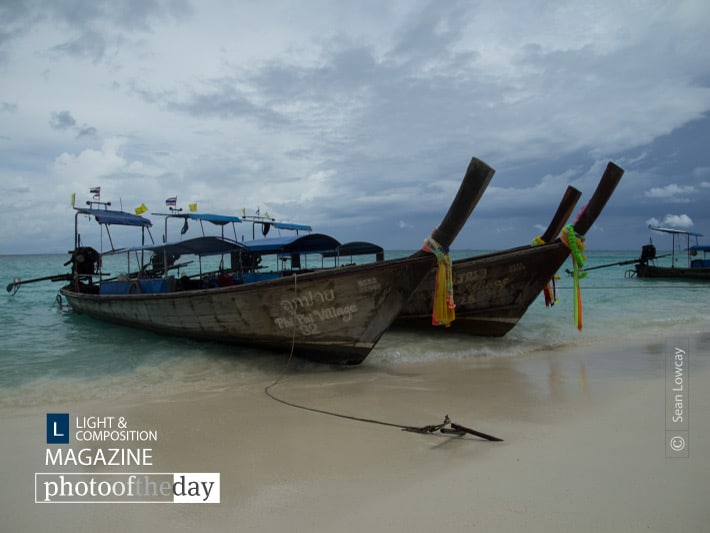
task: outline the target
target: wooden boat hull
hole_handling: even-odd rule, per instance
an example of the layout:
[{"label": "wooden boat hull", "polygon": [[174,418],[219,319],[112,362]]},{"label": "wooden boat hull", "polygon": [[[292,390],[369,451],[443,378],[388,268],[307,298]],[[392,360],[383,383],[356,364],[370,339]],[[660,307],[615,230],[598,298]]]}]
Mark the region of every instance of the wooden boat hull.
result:
[{"label": "wooden boat hull", "polygon": [[452,264],[456,310],[456,318],[448,328],[432,328],[433,292],[435,273],[430,273],[414,293],[396,322],[397,327],[418,328],[428,328],[432,331],[454,331],[479,336],[501,337],[514,327],[569,255],[569,249],[559,241],[539,246],[525,246],[455,261]]},{"label": "wooden boat hull", "polygon": [[655,266],[643,263],[635,264],[636,276],[640,278],[657,278],[676,279],[699,280],[710,280],[710,268],[665,267]]},{"label": "wooden boat hull", "polygon": [[413,291],[435,264],[434,256],[426,254],[404,259],[289,276],[275,280],[220,288],[148,294],[107,295],[78,292],[66,286],[60,292],[74,311],[98,319],[176,336],[248,345],[281,351],[324,363],[358,364],[366,357],[397,316]]}]

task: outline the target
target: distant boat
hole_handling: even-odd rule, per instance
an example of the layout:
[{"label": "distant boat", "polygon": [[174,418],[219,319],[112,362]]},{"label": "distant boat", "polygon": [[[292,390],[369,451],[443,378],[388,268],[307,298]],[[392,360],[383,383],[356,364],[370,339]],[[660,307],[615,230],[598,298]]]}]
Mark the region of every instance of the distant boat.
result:
[{"label": "distant boat", "polygon": [[[628,271],[627,276],[643,278],[659,278],[697,280],[710,280],[710,259],[707,258],[707,254],[710,250],[710,246],[698,244],[698,239],[703,234],[683,230],[650,226],[648,227],[653,231],[672,235],[672,252],[661,257],[671,256],[671,266],[660,266],[657,262],[656,248],[652,243],[643,246],[641,255],[633,270]],[[678,266],[677,261],[683,261],[684,265]],[[702,253],[702,258],[698,257]]]},{"label": "distant boat", "polygon": [[[513,328],[540,294],[571,253],[566,245],[557,237],[579,198],[579,191],[568,190],[542,239],[547,244],[522,246],[454,261],[452,266],[454,280],[455,320],[448,328],[435,328],[443,332],[450,330],[477,336],[501,337]],[[594,194],[574,224],[575,233],[584,236],[599,216],[620,180],[624,171],[610,161]],[[433,283],[431,273],[415,292],[396,321],[397,326],[422,330],[428,327],[433,331],[431,311],[433,299],[432,287]]]},{"label": "distant boat", "polygon": [[[88,201],[89,207],[75,209],[75,246],[70,260],[72,273],[24,281],[17,279],[7,287],[9,292],[22,284],[41,279],[69,280],[59,293],[74,311],[102,320],[176,336],[227,342],[277,350],[326,363],[357,364],[364,360],[397,316],[412,293],[438,261],[432,253],[420,251],[406,258],[334,268],[309,268],[302,260],[305,253],[334,251],[341,243],[323,234],[262,239],[242,242],[221,236],[204,236],[161,245],[143,245],[119,251],[138,266],[131,274],[107,279],[101,270],[102,254],[82,244],[78,219],[93,218],[107,234],[111,225],[134,226],[143,230],[141,244],[152,221],[141,216],[108,209],[108,204]],[[454,201],[440,226],[431,234],[431,239],[447,250],[481,197],[494,173],[493,168],[473,157]],[[211,255],[229,256],[232,263],[209,275],[177,276],[171,273],[187,265],[176,261],[189,255],[196,257],[202,270],[202,258]],[[268,254],[288,262],[289,268],[267,273],[258,260]],[[203,214],[201,221],[225,224],[239,218]],[[190,217],[184,214],[185,229]],[[353,251],[353,245],[343,252]]]}]

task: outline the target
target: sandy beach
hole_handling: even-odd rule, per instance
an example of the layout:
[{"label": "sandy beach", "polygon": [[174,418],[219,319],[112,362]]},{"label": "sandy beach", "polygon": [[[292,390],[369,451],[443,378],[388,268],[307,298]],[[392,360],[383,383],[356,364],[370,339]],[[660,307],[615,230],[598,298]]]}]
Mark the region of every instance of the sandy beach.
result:
[{"label": "sandy beach", "polygon": [[[684,386],[690,387],[690,418],[685,457],[668,456],[666,424],[666,361],[673,342],[661,337],[620,345],[602,345],[544,350],[518,357],[476,357],[421,363],[339,369],[293,365],[270,391],[283,400],[352,416],[417,427],[441,422],[446,414],[455,422],[500,437],[505,442],[489,442],[475,438],[405,432],[396,427],[330,416],[288,406],[269,398],[263,390],[281,376],[235,377],[234,386],[205,389],[176,385],[174,392],[150,394],[107,402],[97,401],[0,409],[1,483],[0,494],[4,532],[52,530],[71,531],[414,531],[657,531],[694,532],[705,530],[710,519],[706,485],[710,475],[710,386],[708,336],[688,337],[689,357]],[[34,472],[82,472],[93,469],[98,472],[217,472],[221,474],[220,504],[34,504]],[[75,415],[124,417],[132,427],[158,431],[159,438],[152,447],[152,466],[126,468],[45,466],[45,414],[58,412]]]}]

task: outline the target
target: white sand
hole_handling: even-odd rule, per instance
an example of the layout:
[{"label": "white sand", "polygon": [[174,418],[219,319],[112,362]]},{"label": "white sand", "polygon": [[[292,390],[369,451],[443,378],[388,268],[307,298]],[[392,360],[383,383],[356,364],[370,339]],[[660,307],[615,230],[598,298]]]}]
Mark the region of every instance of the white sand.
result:
[{"label": "white sand", "polygon": [[[282,398],[319,408],[406,425],[436,424],[448,413],[454,422],[502,437],[506,442],[494,443],[474,439],[407,433],[394,428],[331,417],[285,406],[268,398],[262,390],[278,375],[257,383],[237,382],[232,390],[206,392],[191,396],[127,398],[119,402],[45,406],[1,410],[0,506],[4,531],[321,531],[595,531],[707,531],[710,517],[707,483],[710,478],[710,376],[707,340],[699,336],[692,343],[690,458],[667,458],[665,444],[665,373],[663,341],[543,352],[518,358],[484,358],[380,367],[373,364],[354,369],[291,374],[272,390]],[[66,412],[76,415],[126,416],[132,427],[158,430],[160,437],[153,451],[154,465],[127,471],[221,472],[221,503],[213,505],[137,504],[33,504],[33,473],[53,470],[45,465],[45,413]]]}]

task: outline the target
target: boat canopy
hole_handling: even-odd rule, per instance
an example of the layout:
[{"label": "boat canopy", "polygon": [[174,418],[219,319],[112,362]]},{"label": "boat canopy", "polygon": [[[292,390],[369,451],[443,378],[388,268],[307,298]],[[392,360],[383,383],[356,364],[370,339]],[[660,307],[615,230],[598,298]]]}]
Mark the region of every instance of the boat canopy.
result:
[{"label": "boat canopy", "polygon": [[263,254],[298,253],[318,253],[331,252],[337,249],[340,244],[336,239],[324,234],[313,233],[305,235],[269,238],[245,241],[242,244],[250,250],[256,252]]},{"label": "boat canopy", "polygon": [[[219,225],[224,225],[230,223],[240,223],[245,222],[240,217],[227,215],[204,213],[168,213],[170,214],[155,213],[155,215],[176,218],[181,218],[193,220],[204,221]],[[257,222],[265,225],[269,225],[275,228],[280,229],[300,231],[312,231],[311,226],[299,224],[283,222],[279,222],[266,219],[264,220],[255,220],[250,222]]]},{"label": "boat canopy", "polygon": [[327,252],[323,254],[325,257],[342,256],[369,255],[368,254],[380,255],[384,253],[384,249],[380,246],[373,243],[362,241],[355,241],[347,243],[338,246],[333,252]]},{"label": "boat canopy", "polygon": [[710,245],[695,245],[688,248],[692,252],[698,252],[709,253],[710,251]]},{"label": "boat canopy", "polygon": [[203,236],[163,245],[149,246],[135,249],[150,251],[156,254],[165,254],[174,256],[191,255],[196,255],[201,257],[229,253],[236,251],[245,251],[246,247],[239,242],[215,236]]},{"label": "boat canopy", "polygon": [[99,224],[110,225],[112,224],[117,225],[132,226],[149,227],[153,225],[150,220],[141,216],[121,211],[104,209],[86,208],[77,208],[77,213],[93,216]]},{"label": "boat canopy", "polygon": [[168,214],[154,213],[154,215],[175,218],[179,218],[210,222],[217,225],[225,225],[229,223],[241,223],[242,221],[239,217],[226,215],[206,213],[170,213]]},{"label": "boat canopy", "polygon": [[665,228],[652,226],[648,226],[650,230],[672,234],[686,235],[694,237],[699,237],[704,236],[700,233],[687,231],[688,230],[684,230],[669,228]]},{"label": "boat canopy", "polygon": [[308,231],[308,232],[312,231],[311,226],[307,225],[297,224],[293,223],[277,222],[272,222],[270,223],[274,228],[281,229],[300,231]]}]

